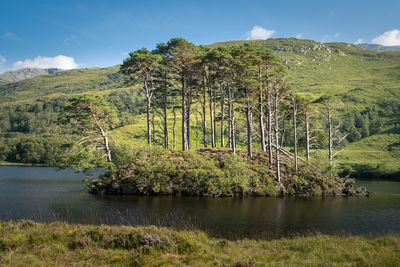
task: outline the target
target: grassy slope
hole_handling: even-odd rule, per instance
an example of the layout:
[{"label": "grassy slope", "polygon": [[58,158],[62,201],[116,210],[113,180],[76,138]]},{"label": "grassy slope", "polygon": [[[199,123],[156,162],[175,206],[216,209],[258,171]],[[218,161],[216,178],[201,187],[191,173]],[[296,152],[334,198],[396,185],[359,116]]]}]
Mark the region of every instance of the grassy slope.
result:
[{"label": "grassy slope", "polygon": [[399,170],[400,151],[399,136],[400,135],[399,131],[392,131],[388,133],[382,133],[367,137],[357,142],[350,144],[346,149],[340,156],[340,161],[361,164],[365,164],[367,158],[369,164],[374,165],[383,164],[384,169],[393,170]]},{"label": "grassy slope", "polygon": [[[316,95],[327,93],[333,94],[338,96],[349,105],[349,108],[358,107],[362,107],[376,103],[377,99],[392,98],[395,100],[400,100],[400,52],[390,52],[380,53],[364,50],[354,45],[345,43],[323,43],[307,40],[301,40],[293,38],[278,39],[260,40],[252,41],[272,49],[279,57],[283,59],[288,67],[292,81],[300,93],[310,93]],[[212,46],[240,44],[247,41],[233,41],[213,44]]]},{"label": "grassy slope", "polygon": [[220,239],[210,238],[205,233],[197,231],[176,231],[163,228],[149,227],[138,227],[71,225],[63,223],[41,224],[24,221],[16,223],[8,222],[0,223],[0,265],[5,266],[157,266],[181,266],[185,265],[208,266],[214,265],[231,266],[378,266],[396,266],[400,261],[400,237],[381,237],[374,239],[356,236],[332,236],[320,235],[271,241],[255,240],[243,240],[231,241]]},{"label": "grassy slope", "polygon": [[106,68],[76,69],[75,70],[65,71],[53,75],[39,76],[34,78],[21,81],[8,83],[1,85],[0,90],[0,105],[7,105],[22,102],[26,102],[38,100],[43,98],[48,99],[64,96],[69,96],[75,94],[91,91],[101,91],[124,86],[123,81],[120,74],[118,74],[118,66]]},{"label": "grassy slope", "polygon": [[[350,112],[355,109],[362,110],[369,106],[376,105],[388,100],[400,102],[400,52],[377,52],[365,50],[351,44],[341,43],[328,43],[322,44],[314,41],[291,39],[280,39],[258,40],[254,41],[274,50],[277,55],[284,60],[289,69],[290,75],[295,86],[300,93],[309,94],[317,96],[326,93],[338,96],[344,103],[344,112]],[[339,162],[354,164],[359,163],[376,165],[381,164],[390,169],[399,169],[400,154],[396,145],[400,140],[400,134],[397,130],[392,133],[386,133],[391,129],[386,129],[381,133],[351,144],[339,158]],[[221,46],[238,44],[248,41],[232,41],[213,44],[212,46]],[[388,152],[388,146],[393,148]]]}]

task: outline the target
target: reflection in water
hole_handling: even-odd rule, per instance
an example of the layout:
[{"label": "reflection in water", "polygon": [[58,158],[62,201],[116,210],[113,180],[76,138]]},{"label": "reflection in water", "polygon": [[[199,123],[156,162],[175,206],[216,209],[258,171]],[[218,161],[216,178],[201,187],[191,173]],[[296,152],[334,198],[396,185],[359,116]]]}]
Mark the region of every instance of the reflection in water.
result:
[{"label": "reflection in water", "polygon": [[81,183],[83,176],[70,170],[57,171],[53,168],[13,167],[0,167],[0,219],[4,220],[26,218],[47,222],[57,220],[75,223],[94,224],[154,225],[172,227],[179,229],[196,228],[204,230],[215,236],[231,238],[247,237],[258,238],[273,238],[298,234],[306,234],[315,231],[325,233],[379,234],[386,233],[400,234],[400,182],[363,182],[370,190],[376,192],[370,197],[356,197],[344,198],[326,197],[304,198],[300,197],[272,198],[217,198],[183,197],[103,196],[90,195],[84,190],[85,185]]}]

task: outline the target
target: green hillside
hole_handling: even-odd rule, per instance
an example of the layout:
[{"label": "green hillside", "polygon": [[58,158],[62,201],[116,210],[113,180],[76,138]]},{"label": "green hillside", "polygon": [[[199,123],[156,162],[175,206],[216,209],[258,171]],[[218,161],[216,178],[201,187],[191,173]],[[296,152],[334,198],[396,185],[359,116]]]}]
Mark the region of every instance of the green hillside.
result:
[{"label": "green hillside", "polygon": [[113,66],[115,67],[102,68],[78,69],[60,72],[50,75],[40,76],[16,82],[11,82],[1,85],[0,90],[0,105],[1,105],[24,101],[32,101],[43,98],[52,98],[67,95],[67,96],[80,93],[94,91],[102,91],[114,88],[119,88],[124,86],[124,79],[121,74],[118,73],[118,66]]},{"label": "green hillside", "polygon": [[[315,41],[305,40],[301,40],[293,38],[286,39],[255,40],[250,42],[256,42],[273,50],[283,61],[288,68],[294,85],[301,93],[309,93],[318,95],[328,93],[338,96],[347,104],[349,108],[361,108],[368,105],[379,104],[384,103],[388,98],[398,102],[400,99],[400,52],[389,52],[381,53],[365,50],[353,44],[341,43],[320,43]],[[212,46],[221,46],[234,45],[250,41],[231,41],[213,44]]]},{"label": "green hillside", "polygon": [[[400,52],[376,52],[363,49],[355,45],[344,43],[321,43],[313,41],[290,38],[249,41],[232,41],[213,44],[209,47],[237,45],[246,42],[255,42],[272,49],[288,68],[292,83],[299,93],[317,96],[327,93],[337,96],[344,104],[341,113],[344,118],[354,113],[363,115],[372,110],[378,115],[383,124],[379,131],[357,141],[349,143],[338,159],[342,163],[380,165],[389,170],[398,170],[400,157],[399,148],[400,135],[395,126],[387,123],[400,118]],[[139,85],[128,85],[125,78],[118,73],[119,65],[107,68],[77,69],[15,82],[0,82],[0,137],[3,142],[16,145],[23,136],[28,139],[34,133],[37,144],[49,139],[46,134],[63,134],[55,123],[57,115],[64,103],[70,96],[87,92],[92,92],[103,95],[118,112],[122,124],[111,133],[120,142],[130,144],[145,144],[144,97]],[[177,116],[177,148],[179,148],[180,116],[178,111]],[[172,112],[169,112],[170,141],[172,146]],[[245,123],[244,118],[238,117],[238,128]],[[162,130],[156,129],[156,143],[162,139],[157,137]],[[192,144],[196,142],[194,125],[193,127]],[[246,137],[239,134],[239,145]],[[21,162],[16,156],[12,161]],[[1,160],[8,160],[4,156]],[[158,119],[156,115],[156,127]]]}]

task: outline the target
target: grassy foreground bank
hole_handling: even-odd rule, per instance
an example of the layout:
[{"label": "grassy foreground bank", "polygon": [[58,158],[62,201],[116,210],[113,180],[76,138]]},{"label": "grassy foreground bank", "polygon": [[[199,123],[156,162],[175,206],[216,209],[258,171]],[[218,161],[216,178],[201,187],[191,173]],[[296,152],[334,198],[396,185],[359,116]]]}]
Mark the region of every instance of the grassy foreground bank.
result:
[{"label": "grassy foreground bank", "polygon": [[164,228],[145,227],[105,226],[75,225],[63,223],[40,224],[29,221],[19,221],[17,222],[0,222],[0,266],[7,266],[119,266],[152,266],[156,265],[177,266],[187,265],[206,266],[214,265],[225,266],[302,266],[316,265],[331,266],[337,265],[356,266],[396,266],[400,261],[400,238],[388,236],[372,239],[356,236],[340,237],[336,236],[320,235],[270,241],[252,240],[227,241],[227,240],[210,238],[205,233],[197,231],[176,231]]}]

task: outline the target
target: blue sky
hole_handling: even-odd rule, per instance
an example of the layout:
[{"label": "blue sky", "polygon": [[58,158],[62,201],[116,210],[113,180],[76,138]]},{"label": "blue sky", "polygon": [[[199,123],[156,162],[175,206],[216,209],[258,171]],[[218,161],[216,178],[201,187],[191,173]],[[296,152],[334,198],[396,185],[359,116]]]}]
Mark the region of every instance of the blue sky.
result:
[{"label": "blue sky", "polygon": [[323,0],[315,1],[220,1],[216,0],[186,1],[173,0],[167,1],[95,1],[60,1],[56,0],[44,1],[0,0],[0,72],[30,66],[44,67],[49,66],[69,68],[80,67],[104,67],[119,64],[126,57],[128,52],[144,47],[153,49],[156,43],[168,41],[171,37],[183,37],[197,44],[208,44],[220,41],[277,37],[296,37],[324,42],[342,41],[351,43],[362,42],[372,42],[390,45],[400,45],[400,0],[386,1],[351,1],[327,1]]}]

